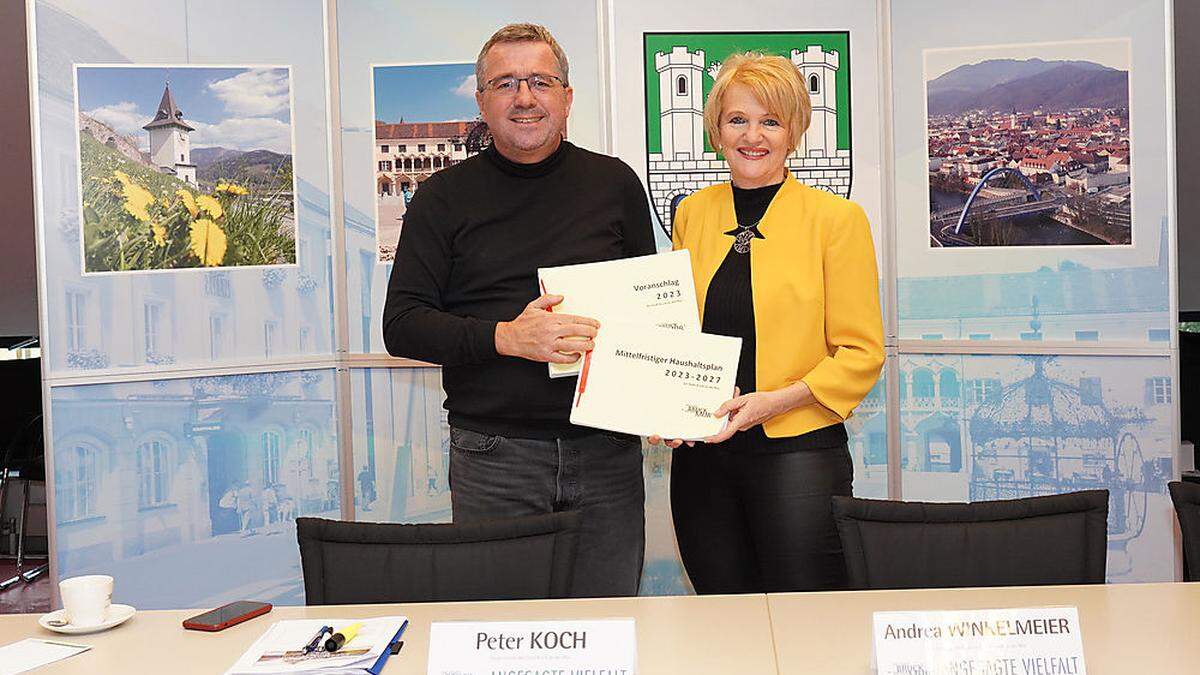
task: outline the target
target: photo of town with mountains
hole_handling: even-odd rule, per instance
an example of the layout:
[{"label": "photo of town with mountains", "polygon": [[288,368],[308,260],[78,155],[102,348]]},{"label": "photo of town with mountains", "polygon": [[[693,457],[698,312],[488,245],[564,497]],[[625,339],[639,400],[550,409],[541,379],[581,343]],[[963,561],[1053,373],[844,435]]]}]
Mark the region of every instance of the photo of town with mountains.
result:
[{"label": "photo of town with mountains", "polygon": [[[1115,40],[1102,43],[1043,45],[926,51],[926,70],[930,247],[1127,245],[1132,243],[1128,41]],[[1081,58],[1059,58],[1064,52],[1078,52]],[[1027,52],[1027,57],[1014,57],[1014,52]],[[1054,57],[1039,57],[1049,51]]]},{"label": "photo of town with mountains", "polygon": [[83,264],[85,273],[295,264],[296,238],[292,152],[290,72],[287,68],[233,68],[80,66],[76,68],[79,128]]}]

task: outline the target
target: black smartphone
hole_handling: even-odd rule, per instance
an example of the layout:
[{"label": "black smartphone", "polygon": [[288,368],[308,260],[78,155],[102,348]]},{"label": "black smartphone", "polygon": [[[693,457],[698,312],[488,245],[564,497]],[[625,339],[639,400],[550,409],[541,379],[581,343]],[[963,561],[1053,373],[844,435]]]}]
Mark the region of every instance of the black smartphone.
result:
[{"label": "black smartphone", "polygon": [[271,611],[272,605],[268,603],[253,601],[236,601],[204,613],[189,618],[183,621],[183,627],[187,629],[215,632],[243,622]]}]

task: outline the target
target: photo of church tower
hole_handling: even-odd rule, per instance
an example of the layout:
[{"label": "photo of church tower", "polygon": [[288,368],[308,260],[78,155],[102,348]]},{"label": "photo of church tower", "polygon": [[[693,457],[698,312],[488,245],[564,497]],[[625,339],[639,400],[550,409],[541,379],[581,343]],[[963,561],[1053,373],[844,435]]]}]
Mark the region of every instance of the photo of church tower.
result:
[{"label": "photo of church tower", "polygon": [[165,173],[171,174],[187,183],[196,184],[196,165],[191,163],[188,134],[196,129],[188,124],[184,120],[182,111],[178,108],[168,82],[165,87],[154,119],[141,128],[149,132],[151,162]]},{"label": "photo of church tower", "polygon": [[812,105],[812,121],[803,139],[788,161],[788,167],[799,181],[849,198],[852,175],[849,121],[849,33],[839,33],[699,34],[649,34],[644,35],[646,67],[647,181],[655,212],[668,235],[675,210],[684,197],[701,188],[731,179],[726,163],[704,136],[703,104],[725,57],[732,53],[754,51],[788,57],[804,78]]},{"label": "photo of church tower", "polygon": [[98,64],[74,65],[78,143],[80,242],[82,273],[141,272],[196,268],[295,265],[297,261],[296,177],[293,170],[292,79],[290,66],[229,66]]}]

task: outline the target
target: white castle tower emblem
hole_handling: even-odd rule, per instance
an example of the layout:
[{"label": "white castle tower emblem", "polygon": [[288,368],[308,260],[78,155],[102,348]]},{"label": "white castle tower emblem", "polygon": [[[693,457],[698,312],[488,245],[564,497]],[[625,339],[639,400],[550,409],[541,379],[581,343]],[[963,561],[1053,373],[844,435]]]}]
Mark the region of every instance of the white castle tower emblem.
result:
[{"label": "white castle tower emblem", "polygon": [[[668,232],[675,207],[687,195],[709,185],[730,180],[730,174],[724,161],[714,152],[706,151],[703,124],[705,54],[703,50],[689,51],[686,46],[674,46],[671,51],[655,53],[655,67],[659,75],[659,97],[661,152],[648,155],[648,181],[651,199],[658,216]],[[812,44],[804,50],[792,49],[790,59],[804,77],[812,105],[812,121],[798,148],[788,159],[787,166],[797,179],[813,187],[821,188],[849,198],[852,174],[850,150],[838,150],[837,72],[839,67],[839,53]],[[719,64],[710,69],[714,76]]]}]

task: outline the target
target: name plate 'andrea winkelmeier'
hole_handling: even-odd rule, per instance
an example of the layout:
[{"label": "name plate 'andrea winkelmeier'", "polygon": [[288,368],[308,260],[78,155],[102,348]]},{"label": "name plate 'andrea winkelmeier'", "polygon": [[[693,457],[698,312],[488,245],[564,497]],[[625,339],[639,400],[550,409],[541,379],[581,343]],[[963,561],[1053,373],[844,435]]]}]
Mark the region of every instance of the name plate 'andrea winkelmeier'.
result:
[{"label": "name plate 'andrea winkelmeier'", "polygon": [[542,675],[637,675],[637,657],[635,623],[631,617],[622,619],[508,622],[434,622],[431,626],[427,675],[456,675],[465,673],[495,675],[535,674]]},{"label": "name plate 'andrea winkelmeier'", "polygon": [[1072,607],[1033,608],[914,612],[875,612],[873,652],[878,675],[1086,675],[1077,608]]}]

